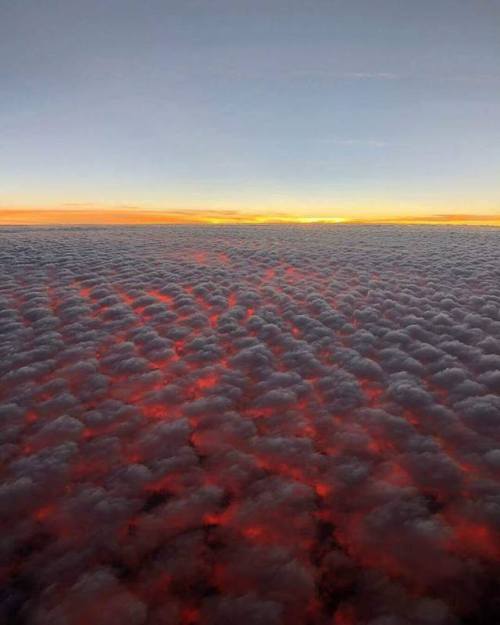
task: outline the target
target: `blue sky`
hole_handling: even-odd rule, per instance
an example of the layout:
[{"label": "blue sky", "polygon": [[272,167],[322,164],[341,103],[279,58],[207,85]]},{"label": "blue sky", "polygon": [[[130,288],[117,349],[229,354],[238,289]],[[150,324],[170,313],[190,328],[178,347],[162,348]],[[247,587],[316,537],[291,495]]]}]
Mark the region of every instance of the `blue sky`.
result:
[{"label": "blue sky", "polygon": [[1,206],[124,205],[160,208],[274,210],[325,215],[406,214],[410,212],[500,213],[500,2],[444,0],[413,2],[387,0],[217,1],[22,0],[0,3],[0,202]]}]

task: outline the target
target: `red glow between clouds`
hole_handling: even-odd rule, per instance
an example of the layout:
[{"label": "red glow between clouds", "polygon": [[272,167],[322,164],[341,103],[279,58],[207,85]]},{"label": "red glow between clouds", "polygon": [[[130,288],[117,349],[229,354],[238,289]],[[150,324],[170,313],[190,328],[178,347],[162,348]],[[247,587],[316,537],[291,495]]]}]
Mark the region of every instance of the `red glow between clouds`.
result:
[{"label": "red glow between clouds", "polygon": [[[500,569],[498,421],[495,416],[500,365],[499,321],[492,259],[499,255],[492,237],[479,242],[471,235],[461,246],[444,234],[425,240],[426,252],[404,257],[381,230],[375,242],[359,234],[357,243],[328,228],[311,237],[302,230],[277,230],[256,234],[251,231],[181,231],[174,236],[154,230],[95,232],[90,241],[84,231],[67,239],[62,231],[16,232],[7,243],[7,252],[25,255],[25,267],[8,266],[3,281],[1,411],[5,424],[2,450],[2,531],[10,536],[1,573],[12,597],[7,610],[12,624],[98,625],[118,622],[133,625],[420,625],[494,624],[496,582]],[[443,267],[433,254],[436,249],[457,261]],[[481,268],[469,249],[486,255]]]}]

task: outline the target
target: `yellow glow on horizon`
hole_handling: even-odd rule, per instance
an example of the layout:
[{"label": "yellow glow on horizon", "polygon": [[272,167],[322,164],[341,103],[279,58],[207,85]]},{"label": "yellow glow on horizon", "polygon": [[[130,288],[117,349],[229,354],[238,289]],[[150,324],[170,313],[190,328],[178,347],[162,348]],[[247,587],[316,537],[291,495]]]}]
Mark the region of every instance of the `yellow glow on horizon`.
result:
[{"label": "yellow glow on horizon", "polygon": [[322,223],[344,223],[349,221],[349,219],[345,217],[319,217],[297,216],[294,221],[297,223],[307,224]]},{"label": "yellow glow on horizon", "polygon": [[258,224],[288,223],[293,224],[330,224],[347,223],[349,219],[342,217],[313,217],[289,215],[276,215],[270,214],[268,215],[250,215],[237,218],[231,217],[207,217],[205,223],[214,225],[221,224],[239,223]]},{"label": "yellow glow on horizon", "polygon": [[75,206],[44,208],[21,207],[15,208],[0,208],[0,225],[44,225],[48,226],[63,225],[130,225],[181,224],[217,225],[232,224],[300,224],[304,225],[325,224],[342,224],[463,225],[500,226],[500,212],[487,214],[461,213],[418,214],[396,215],[391,211],[386,213],[370,214],[365,217],[333,215],[314,216],[282,211],[257,212],[223,209],[194,210],[188,209],[166,210],[125,206],[121,207],[97,206],[83,207]]}]

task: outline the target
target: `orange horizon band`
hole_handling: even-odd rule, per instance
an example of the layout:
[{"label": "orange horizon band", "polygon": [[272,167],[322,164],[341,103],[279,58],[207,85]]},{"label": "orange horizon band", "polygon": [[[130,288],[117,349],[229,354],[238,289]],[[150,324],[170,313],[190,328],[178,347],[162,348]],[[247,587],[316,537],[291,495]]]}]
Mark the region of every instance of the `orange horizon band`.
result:
[{"label": "orange horizon band", "polygon": [[316,217],[278,213],[246,213],[235,211],[193,211],[186,210],[168,211],[129,209],[80,210],[68,209],[15,209],[0,209],[0,225],[8,226],[21,225],[127,225],[182,224],[186,225],[275,224],[356,224],[443,225],[477,225],[500,226],[500,214],[484,214],[480,215],[466,214],[438,214],[421,216],[369,217],[320,216]]}]

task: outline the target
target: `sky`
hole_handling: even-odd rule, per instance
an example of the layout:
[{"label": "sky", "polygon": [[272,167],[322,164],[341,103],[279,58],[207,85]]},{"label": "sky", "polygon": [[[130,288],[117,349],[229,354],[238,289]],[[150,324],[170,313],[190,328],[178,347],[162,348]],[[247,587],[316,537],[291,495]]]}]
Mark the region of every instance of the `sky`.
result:
[{"label": "sky", "polygon": [[500,221],[500,2],[496,0],[265,0],[16,0],[0,0],[0,223],[45,221],[163,221],[320,220],[343,221],[404,219],[479,223]]}]

